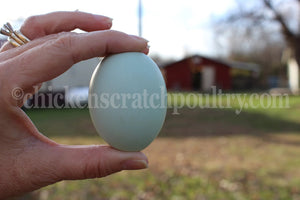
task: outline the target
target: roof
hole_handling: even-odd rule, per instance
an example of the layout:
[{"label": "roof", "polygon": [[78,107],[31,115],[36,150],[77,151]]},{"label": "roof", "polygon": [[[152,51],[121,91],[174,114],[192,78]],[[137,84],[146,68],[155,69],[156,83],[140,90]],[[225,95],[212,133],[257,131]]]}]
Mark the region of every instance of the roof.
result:
[{"label": "roof", "polygon": [[169,63],[166,64],[161,67],[163,68],[168,67],[172,66],[172,65],[177,63],[182,62],[189,59],[200,58],[206,59],[214,62],[217,63],[228,66],[229,67],[234,68],[241,69],[249,71],[258,72],[260,71],[260,66],[256,64],[252,63],[235,61],[224,60],[219,58],[215,58],[206,56],[198,55],[192,55],[194,56],[190,56],[175,62]]},{"label": "roof", "polygon": [[227,61],[228,65],[232,68],[234,68],[246,70],[256,72],[260,72],[260,65],[253,63],[244,62],[234,61]]},{"label": "roof", "polygon": [[166,63],[163,65],[162,64],[162,68],[168,67],[173,65],[174,64],[186,61],[186,60],[198,58],[209,60],[220,64],[227,65],[228,65],[228,64],[221,61],[220,59],[214,58],[209,57],[201,55],[194,55],[192,56],[186,57],[180,60],[174,62],[170,62]]}]

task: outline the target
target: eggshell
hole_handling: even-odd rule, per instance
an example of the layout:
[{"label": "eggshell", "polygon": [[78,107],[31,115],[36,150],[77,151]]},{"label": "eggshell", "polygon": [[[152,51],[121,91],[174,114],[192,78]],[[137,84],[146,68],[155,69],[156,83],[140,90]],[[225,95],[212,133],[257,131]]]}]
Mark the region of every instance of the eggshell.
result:
[{"label": "eggshell", "polygon": [[89,91],[89,107],[90,113],[94,126],[99,134],[108,144],[117,149],[124,151],[140,151],[145,148],[153,141],[160,131],[163,125],[165,119],[167,106],[167,93],[164,79],[157,65],[145,54],[136,52],[128,52],[108,56],[99,64],[95,70],[91,79]]}]

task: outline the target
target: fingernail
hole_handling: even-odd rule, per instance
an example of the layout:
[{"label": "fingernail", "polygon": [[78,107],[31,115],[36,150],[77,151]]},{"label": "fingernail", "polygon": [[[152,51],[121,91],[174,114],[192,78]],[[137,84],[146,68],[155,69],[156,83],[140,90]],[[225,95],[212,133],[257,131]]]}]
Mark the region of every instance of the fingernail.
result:
[{"label": "fingernail", "polygon": [[147,161],[143,160],[128,160],[122,163],[123,170],[135,170],[148,168],[148,164]]},{"label": "fingernail", "polygon": [[107,17],[105,21],[109,24],[112,25],[112,23],[113,19],[108,17]]},{"label": "fingernail", "polygon": [[107,21],[107,27],[109,30],[112,26],[112,20],[114,19],[109,18]]}]

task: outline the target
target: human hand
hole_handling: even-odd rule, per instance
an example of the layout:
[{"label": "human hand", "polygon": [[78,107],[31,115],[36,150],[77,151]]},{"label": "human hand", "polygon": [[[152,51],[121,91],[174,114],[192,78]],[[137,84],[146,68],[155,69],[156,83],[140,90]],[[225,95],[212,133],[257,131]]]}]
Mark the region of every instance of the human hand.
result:
[{"label": "human hand", "polygon": [[[41,134],[21,108],[23,101],[14,99],[12,95],[13,88],[20,88],[26,93],[34,93],[34,87],[54,78],[66,71],[75,63],[88,58],[129,51],[136,51],[148,53],[147,40],[135,36],[131,36],[120,32],[108,30],[111,26],[111,19],[103,16],[89,14],[75,11],[77,12],[58,12],[32,17],[25,21],[21,29],[22,33],[33,41],[13,49],[11,44],[7,43],[2,47],[0,55],[0,160],[0,199],[25,193],[62,180],[69,180],[102,177],[123,170],[146,169],[148,162],[146,156],[140,152],[122,152],[105,145],[71,146],[58,144]],[[90,32],[81,34],[68,32],[76,28]]]}]

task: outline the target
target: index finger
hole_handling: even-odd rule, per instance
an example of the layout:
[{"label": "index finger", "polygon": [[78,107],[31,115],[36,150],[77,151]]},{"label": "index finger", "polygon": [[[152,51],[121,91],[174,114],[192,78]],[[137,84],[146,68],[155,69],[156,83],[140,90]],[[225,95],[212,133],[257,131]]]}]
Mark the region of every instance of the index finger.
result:
[{"label": "index finger", "polygon": [[80,34],[72,33],[66,33],[56,39],[48,41],[44,44],[27,51],[5,63],[9,67],[9,71],[14,74],[7,74],[6,77],[12,77],[10,85],[16,86],[26,89],[36,84],[50,80],[56,77],[64,72],[77,62],[94,57],[104,56],[111,53],[118,53],[131,51],[148,53],[147,40],[136,36],[132,36],[118,31],[97,31],[93,32]]},{"label": "index finger", "polygon": [[30,17],[25,21],[20,30],[26,36],[31,40],[40,37],[51,34],[53,34],[65,31],[65,32],[73,30],[77,28],[86,31],[90,31],[103,30],[111,28],[112,24],[112,19],[101,15],[97,15],[78,11],[70,12],[61,11],[57,12],[54,12],[42,15],[34,16]]}]

